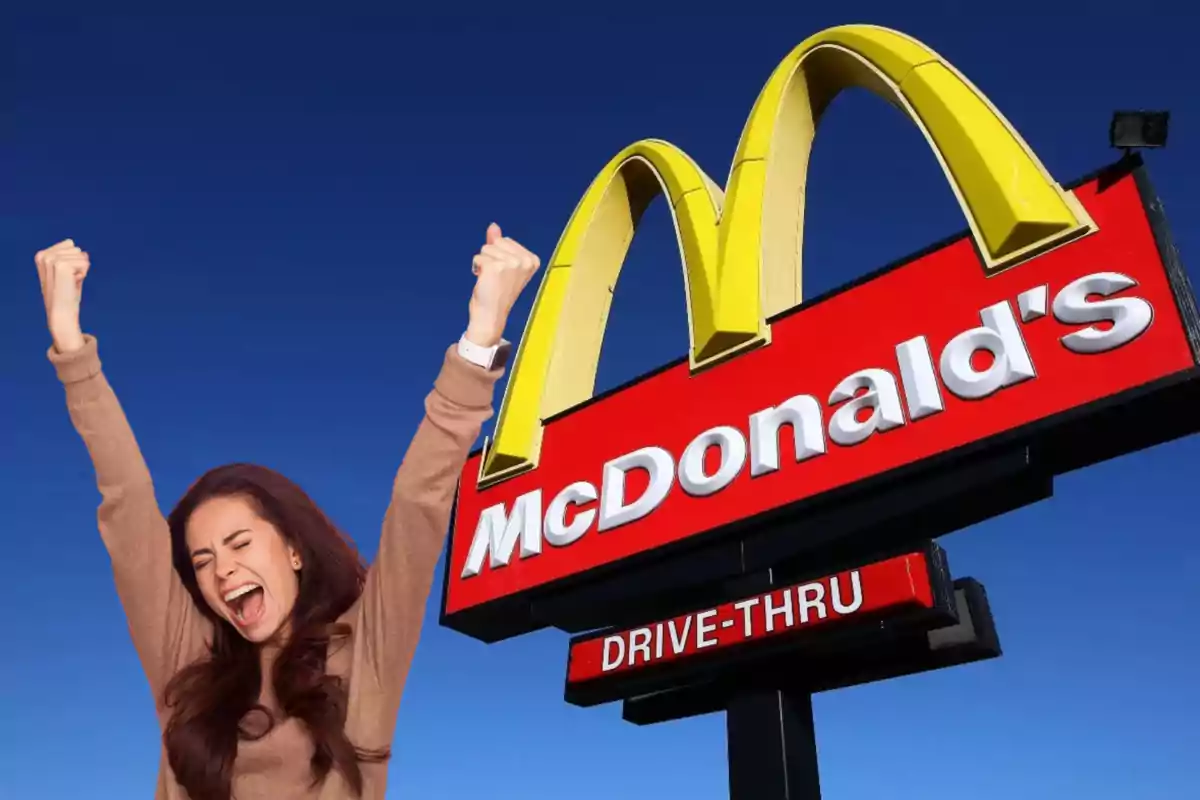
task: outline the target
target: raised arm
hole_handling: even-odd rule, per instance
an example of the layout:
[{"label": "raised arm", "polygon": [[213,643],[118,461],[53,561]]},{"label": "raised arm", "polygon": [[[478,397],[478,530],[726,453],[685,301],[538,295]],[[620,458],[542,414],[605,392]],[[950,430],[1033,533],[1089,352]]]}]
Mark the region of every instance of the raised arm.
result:
[{"label": "raised arm", "polygon": [[356,632],[356,670],[367,669],[374,673],[373,687],[384,724],[394,719],[417,642],[433,580],[435,566],[445,542],[455,490],[470,449],[493,410],[494,387],[504,370],[487,362],[487,351],[502,344],[502,333],[511,307],[540,264],[537,258],[514,241],[504,238],[495,224],[488,229],[487,243],[475,258],[474,269],[477,279],[470,305],[470,321],[464,336],[466,344],[449,348],[432,392],[425,398],[425,414],[398,471],[377,554],[359,604],[351,611]]},{"label": "raised arm", "polygon": [[53,343],[48,356],[64,386],[70,418],[91,455],[101,499],[98,511],[98,528],[111,559],[117,591],[127,617],[132,638],[155,697],[156,706],[161,705],[163,689],[177,669],[197,654],[208,623],[199,615],[173,568],[169,530],[157,503],[149,472],[125,415],[102,370],[95,337],[83,335],[79,322],[81,288],[90,266],[88,255],[67,240],[36,255]]}]

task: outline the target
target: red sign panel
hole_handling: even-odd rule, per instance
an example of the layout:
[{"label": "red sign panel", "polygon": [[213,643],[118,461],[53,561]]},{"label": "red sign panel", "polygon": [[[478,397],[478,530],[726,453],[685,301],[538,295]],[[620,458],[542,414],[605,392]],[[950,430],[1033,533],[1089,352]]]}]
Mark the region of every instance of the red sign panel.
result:
[{"label": "red sign panel", "polygon": [[934,602],[927,560],[923,553],[912,553],[844,572],[636,628],[575,643],[570,650],[567,683],[578,683],[734,648],[755,641],[817,627],[848,618],[865,617],[905,607],[933,608]]},{"label": "red sign panel", "polygon": [[444,609],[447,615],[604,567],[984,440],[1000,436],[1195,367],[1193,351],[1133,174],[1102,188],[1094,181],[1075,189],[1099,231],[997,275],[987,276],[966,237],[773,321],[771,344],[692,376],[684,362],[547,422],[538,468],[480,491],[478,454],[466,463],[452,531]]}]

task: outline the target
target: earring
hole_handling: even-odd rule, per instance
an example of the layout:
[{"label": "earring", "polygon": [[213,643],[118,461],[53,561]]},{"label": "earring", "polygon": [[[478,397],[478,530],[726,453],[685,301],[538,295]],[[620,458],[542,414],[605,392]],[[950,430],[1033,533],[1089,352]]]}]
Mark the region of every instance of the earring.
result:
[{"label": "earring", "polygon": [[293,558],[292,562],[294,570],[295,569],[300,569],[301,565],[300,560],[297,558]]}]

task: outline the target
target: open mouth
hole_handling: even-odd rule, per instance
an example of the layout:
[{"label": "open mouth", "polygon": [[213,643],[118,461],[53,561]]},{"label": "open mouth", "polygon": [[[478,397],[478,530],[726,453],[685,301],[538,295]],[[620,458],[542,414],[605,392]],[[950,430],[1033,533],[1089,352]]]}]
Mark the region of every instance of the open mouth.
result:
[{"label": "open mouth", "polygon": [[226,594],[224,598],[225,603],[233,613],[234,620],[239,626],[246,627],[258,621],[264,613],[264,597],[262,587],[256,584],[247,584]]}]

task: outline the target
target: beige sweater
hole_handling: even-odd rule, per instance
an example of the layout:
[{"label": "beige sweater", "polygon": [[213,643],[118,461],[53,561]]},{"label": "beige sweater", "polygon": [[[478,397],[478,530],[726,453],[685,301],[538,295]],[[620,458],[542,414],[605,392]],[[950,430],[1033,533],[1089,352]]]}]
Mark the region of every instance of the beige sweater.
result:
[{"label": "beige sweater", "polygon": [[[436,563],[445,540],[453,496],[468,452],[491,414],[495,384],[502,370],[486,371],[465,361],[451,347],[425,404],[426,413],[399,468],[376,557],[359,600],[343,618],[354,629],[350,647],[331,648],[328,670],[348,679],[349,706],[346,732],[352,743],[368,749],[390,746],[408,670],[419,636]],[[168,527],[156,499],[149,471],[122,409],[102,371],[95,338],[88,336],[82,350],[63,355],[51,349],[49,356],[65,388],[70,417],[90,452],[101,497],[98,513],[99,531],[111,557],[117,591],[128,619],[132,638],[156,700],[160,726],[169,719],[162,702],[163,689],[176,671],[205,653],[210,624],[197,610],[173,569]],[[332,800],[352,796],[336,770],[317,788],[309,789],[311,744],[296,720],[284,720],[262,740],[241,743],[236,762],[233,792],[237,800]],[[173,778],[164,750],[160,750],[156,800],[184,800],[186,794]],[[387,764],[364,764],[364,800],[384,799]]]}]

